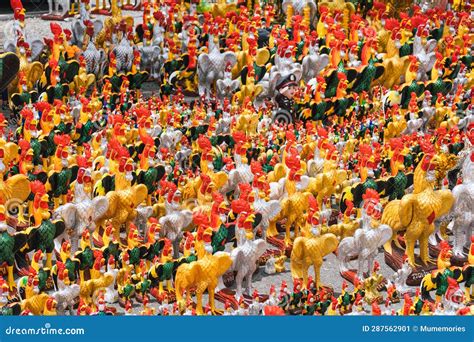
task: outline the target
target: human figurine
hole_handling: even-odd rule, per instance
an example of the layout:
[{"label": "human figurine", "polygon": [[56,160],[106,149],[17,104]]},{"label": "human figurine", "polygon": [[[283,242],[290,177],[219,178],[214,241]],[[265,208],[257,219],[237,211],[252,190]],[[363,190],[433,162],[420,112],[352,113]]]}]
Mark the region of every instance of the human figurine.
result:
[{"label": "human figurine", "polygon": [[285,110],[290,113],[293,118],[296,113],[294,108],[295,104],[294,97],[295,97],[298,85],[296,82],[296,77],[294,74],[290,74],[282,78],[277,82],[276,87],[277,94],[275,97],[275,101],[280,109]]}]

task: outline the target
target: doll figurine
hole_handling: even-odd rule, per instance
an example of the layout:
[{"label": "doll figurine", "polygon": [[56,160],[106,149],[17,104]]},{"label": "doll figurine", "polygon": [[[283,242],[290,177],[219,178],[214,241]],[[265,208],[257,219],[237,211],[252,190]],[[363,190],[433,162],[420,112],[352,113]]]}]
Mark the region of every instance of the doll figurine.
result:
[{"label": "doll figurine", "polygon": [[276,85],[277,94],[275,98],[276,103],[277,103],[279,109],[286,110],[293,118],[295,114],[295,108],[294,110],[295,103],[294,99],[298,86],[296,81],[296,77],[294,74],[290,74],[285,77],[281,78]]}]

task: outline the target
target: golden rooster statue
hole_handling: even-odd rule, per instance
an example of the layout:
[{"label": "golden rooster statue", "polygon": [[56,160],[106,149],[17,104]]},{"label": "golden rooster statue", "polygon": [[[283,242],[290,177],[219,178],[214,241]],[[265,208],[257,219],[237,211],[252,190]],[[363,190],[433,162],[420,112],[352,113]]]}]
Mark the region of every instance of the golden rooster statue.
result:
[{"label": "golden rooster statue", "polygon": [[[428,245],[428,239],[434,230],[434,220],[449,212],[454,202],[454,198],[450,190],[434,190],[434,186],[436,182],[436,168],[438,164],[439,157],[430,151],[424,155],[415,170],[414,177],[414,190],[412,194],[407,194],[400,200],[396,200],[389,202],[384,211],[381,221],[384,224],[388,224],[392,229],[394,237],[400,230],[405,230],[406,252],[409,262],[412,266],[416,266],[414,250],[416,241],[419,241],[420,247],[420,256],[421,260],[425,265],[429,262]],[[386,246],[386,250],[391,253],[390,241]]]}]

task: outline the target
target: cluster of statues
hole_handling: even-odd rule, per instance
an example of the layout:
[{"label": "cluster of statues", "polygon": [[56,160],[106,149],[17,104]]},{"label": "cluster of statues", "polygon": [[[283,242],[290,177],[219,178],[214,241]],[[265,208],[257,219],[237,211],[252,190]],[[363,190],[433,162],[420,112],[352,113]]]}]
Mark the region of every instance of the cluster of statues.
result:
[{"label": "cluster of statues", "polygon": [[[412,4],[395,2],[285,0],[281,3],[250,1],[244,4],[166,1],[88,1],[50,1],[50,13],[43,19],[50,20],[50,36],[36,37],[28,30],[22,0],[11,0],[15,20],[5,26],[5,53],[0,55],[0,90],[6,95],[9,111],[0,117],[0,261],[3,273],[0,283],[0,311],[3,315],[178,314],[272,315],[381,314],[393,315],[472,314],[474,250],[472,246],[474,180],[473,19],[469,4],[462,1]],[[259,292],[254,287],[256,272],[266,278],[282,272],[294,286],[289,292],[286,281]],[[344,281],[342,287],[323,283],[322,267],[331,257]],[[382,272],[381,262],[394,270],[392,275]],[[141,11],[139,23],[127,10]]]}]

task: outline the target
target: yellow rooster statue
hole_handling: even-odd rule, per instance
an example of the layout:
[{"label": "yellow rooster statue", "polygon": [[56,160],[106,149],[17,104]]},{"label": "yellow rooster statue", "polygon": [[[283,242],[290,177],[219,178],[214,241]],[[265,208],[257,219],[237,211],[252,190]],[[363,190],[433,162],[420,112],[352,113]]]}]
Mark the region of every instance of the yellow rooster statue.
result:
[{"label": "yellow rooster statue", "polygon": [[[454,202],[454,198],[450,190],[434,190],[434,186],[436,181],[436,169],[438,162],[438,156],[431,151],[425,154],[415,170],[414,179],[414,190],[412,194],[407,194],[400,200],[395,200],[388,203],[382,216],[381,222],[390,226],[392,229],[394,238],[400,230],[405,230],[406,252],[409,262],[412,266],[416,266],[414,250],[417,240],[420,244],[420,256],[421,260],[426,266],[429,261],[428,246],[428,239],[434,230],[434,220],[449,212]],[[391,242],[386,244],[386,250],[391,254]]]}]

